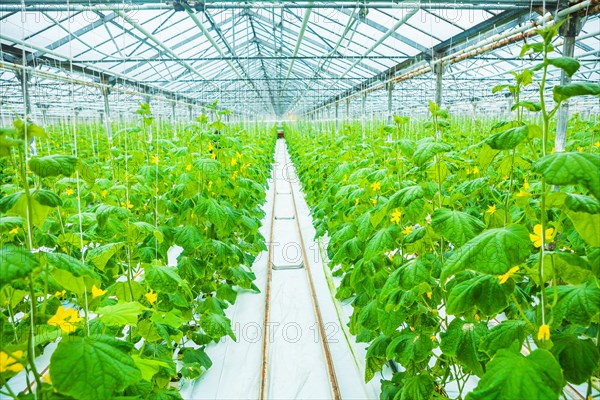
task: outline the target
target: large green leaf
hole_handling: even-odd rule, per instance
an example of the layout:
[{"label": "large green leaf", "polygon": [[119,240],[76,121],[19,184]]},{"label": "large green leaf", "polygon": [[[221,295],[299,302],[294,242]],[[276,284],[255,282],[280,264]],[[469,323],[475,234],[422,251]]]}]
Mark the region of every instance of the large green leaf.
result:
[{"label": "large green leaf", "polygon": [[556,58],[551,58],[547,59],[548,64],[556,67],[561,69],[570,77],[579,69],[580,65],[579,61],[577,59],[569,57],[560,57]]},{"label": "large green leaf", "polygon": [[467,394],[466,400],[505,400],[512,399],[545,400],[558,399],[562,389],[565,383],[560,366],[551,353],[546,350],[540,349],[535,350],[528,357],[503,349],[498,351],[495,357],[488,363],[486,372],[473,391]]},{"label": "large green leaf", "polygon": [[540,158],[533,166],[534,171],[542,174],[546,179],[548,183],[561,186],[566,185],[581,185],[587,189],[598,199],[600,199],[600,175],[597,168],[600,164],[600,154],[594,154],[575,152],[559,152]]},{"label": "large green leaf", "polygon": [[367,243],[365,249],[364,255],[364,259],[368,261],[377,256],[383,256],[386,251],[394,250],[393,249],[395,245],[395,240],[393,234],[398,228],[392,224],[391,226],[381,229],[375,233],[371,239]]},{"label": "large green leaf", "polygon": [[506,320],[491,328],[481,342],[480,347],[480,351],[485,352],[489,357],[493,357],[499,349],[505,349],[515,345],[517,349],[520,349],[525,339],[530,332],[530,327],[527,322],[520,320]]},{"label": "large green leaf", "polygon": [[456,245],[461,246],[469,240],[473,238],[482,231],[485,227],[484,223],[477,218],[469,214],[460,211],[456,211],[443,208],[435,211],[431,217],[432,219],[431,225],[437,233],[444,236],[447,240]]},{"label": "large green leaf", "polygon": [[441,334],[441,342],[440,347],[443,353],[458,360],[463,365],[471,370],[475,375],[479,376],[483,375],[483,369],[478,350],[481,339],[487,334],[487,328],[484,324],[476,323],[468,323],[459,318],[455,318],[449,325],[447,331]]},{"label": "large green leaf", "polygon": [[3,216],[5,217],[0,217],[0,233],[11,230],[18,227],[22,227],[24,221],[22,217],[14,216]]},{"label": "large green leaf", "polygon": [[492,149],[499,150],[509,150],[513,149],[524,140],[528,137],[529,129],[527,125],[523,125],[521,126],[512,128],[495,134],[486,140],[486,142]]},{"label": "large green leaf", "polygon": [[132,345],[109,336],[93,336],[91,337],[71,337],[67,340],[61,341],[52,356],[50,363],[50,376],[54,388],[60,393],[82,400],[102,400],[112,398],[120,391],[142,379],[141,371],[136,367],[134,360],[127,354]]},{"label": "large green leaf", "polygon": [[408,329],[404,329],[398,336],[391,341],[386,350],[387,359],[392,360],[392,359],[396,360],[402,364],[407,365],[411,362],[421,362],[427,360],[432,356],[433,342],[430,337],[430,334],[420,330],[412,331]]},{"label": "large green leaf", "polygon": [[417,143],[415,151],[413,155],[413,160],[417,166],[421,166],[432,159],[436,155],[440,153],[447,152],[451,150],[451,146],[445,143],[441,142],[437,142],[426,140],[422,140]]},{"label": "large green leaf", "polygon": [[49,264],[50,265],[60,269],[66,270],[73,274],[74,276],[79,277],[86,275],[95,278],[99,277],[91,268],[83,263],[79,260],[75,258],[63,253],[52,252],[50,253],[45,253],[47,259]]},{"label": "large green leaf", "polygon": [[366,356],[365,375],[365,382],[369,382],[374,376],[377,372],[381,370],[383,366],[387,361],[386,350],[391,341],[391,340],[388,336],[380,335],[376,339],[372,341],[367,350]]},{"label": "large green leaf", "polygon": [[565,378],[570,382],[576,384],[582,384],[588,380],[599,367],[600,356],[597,348],[592,339],[588,338],[583,339],[573,334],[557,334],[552,336],[552,341],[553,345],[551,351],[557,359],[562,367]]},{"label": "large green leaf", "polygon": [[598,96],[600,95],[600,85],[591,83],[572,83],[564,85],[557,85],[553,87],[553,97],[556,102],[561,102],[575,96],[591,95]]},{"label": "large green leaf", "polygon": [[68,155],[49,155],[51,156],[36,157],[32,157],[29,162],[29,167],[31,171],[42,178],[62,175],[67,176],[72,175],[76,168],[78,161],[77,157]]},{"label": "large green leaf", "polygon": [[161,367],[168,368],[169,364],[164,361],[153,359],[143,358],[137,355],[132,355],[132,358],[136,366],[140,371],[143,379],[147,381],[152,382],[152,377],[159,372]]},{"label": "large green leaf", "polygon": [[504,274],[511,268],[524,262],[530,253],[529,233],[523,225],[512,225],[507,227],[487,230],[454,251],[444,265],[441,277],[443,281],[458,272],[468,269],[487,274],[498,275]]},{"label": "large green leaf", "polygon": [[0,288],[11,283],[14,280],[23,278],[29,275],[33,269],[37,267],[39,263],[36,257],[31,252],[24,248],[11,245],[3,245],[0,249]]},{"label": "large green leaf", "polygon": [[410,376],[407,377],[402,380],[402,387],[398,398],[398,395],[394,396],[399,400],[428,400],[432,398],[436,385],[432,376],[425,372],[418,375]]},{"label": "large green leaf", "polygon": [[234,340],[236,340],[235,336],[231,328],[231,321],[225,316],[220,314],[214,313],[203,314],[200,318],[200,326],[206,334],[215,340],[217,340],[224,336],[230,336]]},{"label": "large green leaf", "polygon": [[90,262],[95,265],[98,269],[103,270],[108,262],[125,244],[121,242],[116,242],[92,248],[87,251],[85,256],[86,260]]},{"label": "large green leaf", "polygon": [[567,194],[565,201],[565,205],[571,210],[577,212],[582,212],[590,214],[596,214],[600,213],[600,201],[592,197],[588,196],[573,194]]},{"label": "large green leaf", "polygon": [[158,292],[171,293],[176,293],[182,280],[175,268],[164,266],[156,266],[152,265],[144,268],[145,272],[145,279],[149,286],[149,287]]},{"label": "large green leaf", "polygon": [[600,214],[590,214],[583,212],[578,212],[568,211],[567,214],[574,226],[577,232],[586,243],[593,247],[600,247]]},{"label": "large green leaf", "polygon": [[97,310],[97,312],[100,316],[100,320],[107,325],[115,325],[119,326],[130,325],[137,325],[139,315],[147,308],[138,302],[128,302],[126,303],[118,303],[114,305],[102,307]]},{"label": "large green leaf", "polygon": [[[553,309],[554,320],[558,323],[564,319],[572,323],[584,326],[588,326],[593,318],[600,313],[600,290],[595,279],[591,278],[579,285],[559,285],[556,289],[558,299]],[[550,287],[546,289],[547,295],[552,298],[554,294],[554,289]]]},{"label": "large green leaf", "polygon": [[482,315],[492,317],[499,313],[508,306],[509,302],[508,300],[514,289],[514,284],[510,281],[500,284],[498,277],[491,275],[479,275],[459,283],[452,287],[446,305],[448,314],[456,315],[469,314],[476,310],[480,311]]}]

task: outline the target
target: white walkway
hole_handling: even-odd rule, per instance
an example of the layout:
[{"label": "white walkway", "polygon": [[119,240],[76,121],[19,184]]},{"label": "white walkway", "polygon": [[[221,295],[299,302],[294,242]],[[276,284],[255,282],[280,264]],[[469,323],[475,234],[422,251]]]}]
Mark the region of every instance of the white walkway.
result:
[{"label": "white walkway", "polygon": [[[347,323],[347,317],[342,315],[343,322],[339,321],[333,296],[329,289],[317,242],[313,241],[315,234],[309,213],[309,209],[301,192],[283,140],[278,140],[274,170],[277,192],[274,227],[273,262],[275,267],[291,267],[300,265],[302,261],[295,219],[288,219],[294,215],[290,191],[294,193],[302,235],[304,239],[313,279],[340,390],[343,399],[378,399],[379,383],[377,377],[368,384],[364,384],[364,345],[356,346],[352,337],[347,337],[342,329]],[[331,399],[331,394],[305,268],[273,270],[271,286],[271,333],[269,339],[269,354],[268,399],[284,400],[291,399]],[[236,303],[226,311],[232,322],[237,341],[227,338],[217,345],[208,346],[207,351],[213,361],[213,366],[197,381],[184,383],[180,392],[185,399],[257,399],[259,395],[263,321],[268,254],[263,252],[252,267],[257,277],[255,284],[261,289],[261,294],[241,293],[238,297]],[[260,232],[269,239],[274,185],[270,184],[264,209],[267,213]]]}]

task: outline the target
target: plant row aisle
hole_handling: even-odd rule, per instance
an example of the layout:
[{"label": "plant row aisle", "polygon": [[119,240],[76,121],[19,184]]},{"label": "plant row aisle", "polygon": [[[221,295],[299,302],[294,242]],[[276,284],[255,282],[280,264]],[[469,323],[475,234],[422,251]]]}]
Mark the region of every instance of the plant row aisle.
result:
[{"label": "plant row aisle", "polygon": [[[216,103],[175,137],[171,128],[157,125],[147,104],[140,105],[138,123],[109,137],[85,125],[64,126],[47,132],[39,126],[17,119],[13,128],[0,129],[0,164],[2,168],[0,195],[0,396],[9,398],[74,399],[142,398],[147,399],[181,398],[174,381],[197,378],[212,364],[203,347],[225,336],[235,336],[223,310],[235,302],[238,291],[257,291],[250,268],[256,255],[267,247],[259,231],[267,179],[270,173],[274,143],[272,135],[225,126]],[[53,348],[47,369],[36,360],[47,348]],[[28,144],[35,140],[38,156],[31,156]]]},{"label": "plant row aisle", "polygon": [[[354,310],[348,326],[359,342],[368,343],[365,380],[369,381],[385,369],[383,376],[381,399],[427,399],[445,397],[475,399],[555,399],[576,389],[585,397],[596,398],[599,392],[600,242],[600,134],[597,126],[580,120],[577,131],[570,130],[566,152],[553,152],[550,127],[559,104],[572,96],[600,94],[598,84],[572,84],[553,88],[554,104],[545,104],[545,81],[548,68],[560,68],[572,75],[580,65],[575,59],[550,56],[556,27],[539,32],[545,41],[530,50],[543,54],[542,64],[515,74],[515,84],[493,89],[509,91],[515,100],[514,120],[499,121],[489,128],[466,133],[464,126],[454,123],[447,110],[430,103],[430,119],[409,135],[407,118],[394,117],[395,125],[367,132],[346,125],[337,135],[311,131],[311,126],[299,124],[289,139],[291,152],[312,210],[318,236],[328,236],[328,251],[334,276],[342,277],[336,295],[338,299],[351,302]],[[520,101],[521,90],[527,85],[540,85],[540,102]]]}]

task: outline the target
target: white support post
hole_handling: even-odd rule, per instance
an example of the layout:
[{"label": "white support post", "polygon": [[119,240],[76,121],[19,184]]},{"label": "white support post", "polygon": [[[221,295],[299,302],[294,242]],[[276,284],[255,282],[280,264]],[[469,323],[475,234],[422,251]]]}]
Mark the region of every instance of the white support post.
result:
[{"label": "white support post", "polygon": [[176,112],[176,102],[172,102],[172,118],[173,134],[173,138],[176,139],[177,137],[177,131]]},{"label": "white support post", "polygon": [[339,101],[335,103],[335,131],[336,133],[339,132]]},{"label": "white support post", "polygon": [[366,111],[367,93],[365,92],[362,97],[361,117],[362,119],[362,139],[364,140],[366,136],[366,120],[367,116],[366,115]]},{"label": "white support post", "polygon": [[[563,49],[563,57],[573,57],[574,55],[575,39],[581,29],[580,18],[575,15],[570,15],[565,23],[560,28],[560,33],[564,36]],[[565,149],[567,138],[567,129],[569,117],[569,100],[567,100],[562,102],[557,113],[557,117],[555,143],[555,152],[563,152]],[[566,74],[564,70],[561,70],[561,79],[560,84],[565,85],[571,83],[571,78]]]},{"label": "white support post", "polygon": [[[26,70],[22,70],[22,72],[16,74],[16,75],[22,86],[22,92],[24,104],[24,114],[25,129],[27,129],[28,120],[30,120],[31,112],[30,92],[29,87],[29,75]],[[28,137],[30,151],[32,155],[36,155],[37,151],[35,137]]]},{"label": "white support post", "polygon": [[101,89],[103,98],[104,106],[103,121],[104,119],[105,128],[109,144],[112,146],[112,138],[113,140],[112,133],[111,125],[110,110],[109,101],[108,96],[110,92],[109,88],[104,87]]},{"label": "white support post", "polygon": [[392,112],[393,108],[393,86],[394,86],[392,82],[387,83],[388,89],[388,100],[387,115],[388,113],[387,124],[392,126],[393,122],[393,116]]}]

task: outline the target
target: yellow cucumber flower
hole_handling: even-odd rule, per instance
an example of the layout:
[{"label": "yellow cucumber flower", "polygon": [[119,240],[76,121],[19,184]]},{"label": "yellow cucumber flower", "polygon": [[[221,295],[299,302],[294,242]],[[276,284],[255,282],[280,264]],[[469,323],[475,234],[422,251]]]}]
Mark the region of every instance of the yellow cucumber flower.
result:
[{"label": "yellow cucumber flower", "polygon": [[48,320],[48,324],[54,326],[59,326],[64,332],[71,333],[75,331],[78,323],[83,319],[79,317],[78,312],[72,308],[66,309],[62,306],[59,306],[58,310],[57,310],[55,315]]},{"label": "yellow cucumber flower", "polygon": [[506,283],[509,278],[517,272],[518,272],[519,268],[520,267],[516,266],[509,269],[509,271],[504,274],[498,276],[499,280],[500,280],[500,284],[502,284]]},{"label": "yellow cucumber flower", "polygon": [[16,351],[10,354],[3,351],[0,354],[0,373],[9,372],[7,371],[14,372],[18,372],[24,369],[24,366],[16,360],[22,358],[23,354],[23,351]]},{"label": "yellow cucumber flower", "polygon": [[[540,224],[536,224],[533,229],[534,233],[533,234],[529,234],[531,240],[536,248],[538,248],[542,246],[542,225]],[[554,232],[554,228],[549,228],[545,230],[545,236],[544,234],[545,241],[548,241],[552,239],[552,236]]]},{"label": "yellow cucumber flower", "polygon": [[389,220],[393,223],[397,224],[400,222],[401,218],[401,212],[397,209],[391,214],[392,216],[393,217]]}]

